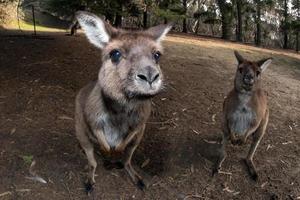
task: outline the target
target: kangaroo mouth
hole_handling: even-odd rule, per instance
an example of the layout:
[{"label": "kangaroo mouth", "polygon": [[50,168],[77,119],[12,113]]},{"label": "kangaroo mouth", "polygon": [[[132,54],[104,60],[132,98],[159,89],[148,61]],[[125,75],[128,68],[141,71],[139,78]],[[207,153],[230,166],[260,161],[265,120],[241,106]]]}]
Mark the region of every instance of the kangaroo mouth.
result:
[{"label": "kangaroo mouth", "polygon": [[127,91],[126,93],[125,91],[125,96],[129,99],[147,100],[154,97],[155,96],[160,92],[151,93],[147,93],[137,92]]},{"label": "kangaroo mouth", "polygon": [[243,89],[247,91],[251,91],[253,87],[253,85],[247,84],[243,84]]}]

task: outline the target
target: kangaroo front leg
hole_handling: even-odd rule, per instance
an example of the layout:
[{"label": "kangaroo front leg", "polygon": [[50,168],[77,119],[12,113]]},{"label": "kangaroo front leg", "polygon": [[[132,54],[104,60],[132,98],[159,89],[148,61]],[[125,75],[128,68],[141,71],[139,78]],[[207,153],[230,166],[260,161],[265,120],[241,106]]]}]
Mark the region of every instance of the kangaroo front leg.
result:
[{"label": "kangaroo front leg", "polygon": [[220,172],[221,166],[227,155],[225,150],[227,142],[227,139],[224,135],[222,141],[222,142],[219,154],[216,162],[213,167],[212,173],[212,177],[213,176],[218,173]]},{"label": "kangaroo front leg", "polygon": [[89,193],[93,191],[93,186],[95,183],[95,173],[97,165],[97,163],[94,154],[94,149],[92,145],[88,146],[90,147],[83,147],[84,150],[88,160],[89,167],[89,171],[88,178],[87,182],[85,186],[86,192]]},{"label": "kangaroo front leg", "polygon": [[224,120],[222,130],[223,130],[222,141],[221,147],[219,151],[220,151],[216,162],[213,166],[212,172],[212,176],[213,176],[218,173],[219,173],[222,164],[226,158],[227,154],[226,153],[226,149],[225,149],[228,142],[230,130],[228,128],[227,122],[228,121]]},{"label": "kangaroo front leg", "polygon": [[142,178],[135,170],[132,166],[131,162],[132,158],[132,156],[134,152],[138,146],[139,145],[144,133],[145,127],[145,125],[144,124],[140,131],[136,134],[136,138],[133,139],[131,144],[130,142],[129,145],[125,150],[125,155],[124,160],[125,158],[124,166],[126,171],[129,175],[134,184],[136,184],[139,189],[143,190],[145,187],[145,185],[142,179]]},{"label": "kangaroo front leg", "polygon": [[269,112],[268,114],[268,110],[265,117],[261,122],[261,123],[258,128],[254,133],[253,137],[253,141],[251,145],[250,149],[246,158],[245,161],[247,167],[250,175],[253,180],[257,181],[258,177],[258,175],[255,166],[253,162],[253,158],[257,148],[261,140],[265,133],[268,122]]}]

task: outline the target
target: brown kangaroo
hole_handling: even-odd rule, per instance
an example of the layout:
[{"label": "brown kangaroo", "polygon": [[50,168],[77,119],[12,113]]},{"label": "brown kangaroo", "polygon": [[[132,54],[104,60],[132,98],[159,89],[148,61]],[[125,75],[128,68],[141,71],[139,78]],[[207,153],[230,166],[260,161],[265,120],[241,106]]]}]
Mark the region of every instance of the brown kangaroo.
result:
[{"label": "brown kangaroo", "polygon": [[265,133],[268,122],[269,112],[267,102],[267,94],[261,87],[261,75],[266,69],[268,67],[272,60],[271,58],[263,59],[256,62],[249,61],[245,59],[236,51],[234,51],[238,64],[234,82],[234,88],[228,95],[223,104],[223,122],[222,126],[223,132],[222,151],[220,156],[213,168],[213,174],[218,173],[221,167],[222,162],[224,161],[226,157],[225,146],[228,140],[233,144],[242,144],[246,142],[248,136],[252,135],[253,140],[250,149],[246,158],[245,163],[251,176],[256,181],[258,177],[253,160],[254,154],[261,140]]},{"label": "brown kangaroo", "polygon": [[151,103],[150,99],[157,94],[163,89],[164,80],[162,72],[159,64],[159,60],[162,54],[162,47],[160,42],[171,28],[171,25],[160,25],[144,31],[127,31],[114,28],[95,15],[84,11],[79,11],[76,15],[77,20],[91,43],[102,50],[102,64],[98,76],[98,80],[90,83],[80,90],[76,98],[76,109],[75,114],[76,126],[76,136],[87,157],[89,166],[89,171],[88,180],[86,186],[87,192],[92,191],[95,180],[95,172],[97,164],[94,154],[94,147],[101,152],[104,158],[109,159],[108,163],[112,165],[116,164],[120,167],[124,167],[133,182],[142,190],[145,186],[142,178],[133,168],[131,162],[132,156],[143,136],[146,122],[151,112]]}]

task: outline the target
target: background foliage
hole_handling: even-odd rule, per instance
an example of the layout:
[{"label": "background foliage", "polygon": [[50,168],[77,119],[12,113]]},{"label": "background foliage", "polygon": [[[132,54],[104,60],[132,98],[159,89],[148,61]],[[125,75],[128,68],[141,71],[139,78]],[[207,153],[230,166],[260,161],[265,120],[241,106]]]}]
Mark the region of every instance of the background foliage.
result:
[{"label": "background foliage", "polygon": [[[155,24],[161,23],[176,22],[173,31],[183,32],[222,38],[228,40],[235,40],[240,42],[256,44],[258,46],[289,48],[299,50],[300,9],[299,0],[42,0],[21,0],[22,8],[26,10],[27,6],[34,4],[37,10],[70,22],[77,10],[87,10],[103,16],[108,21],[116,26],[128,28],[146,28]],[[0,0],[0,23],[6,22],[8,13],[13,13],[16,11],[12,9],[16,4],[16,0]],[[7,5],[13,5],[7,13]]]}]

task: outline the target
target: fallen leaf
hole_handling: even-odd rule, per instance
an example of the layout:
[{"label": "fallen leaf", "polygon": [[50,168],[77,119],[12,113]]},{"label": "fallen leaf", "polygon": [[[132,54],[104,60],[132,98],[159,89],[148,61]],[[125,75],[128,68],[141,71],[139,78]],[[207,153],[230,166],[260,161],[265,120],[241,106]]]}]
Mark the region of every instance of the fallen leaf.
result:
[{"label": "fallen leaf", "polygon": [[147,159],[142,163],[141,168],[143,168],[147,165],[149,164],[150,160],[149,158]]},{"label": "fallen leaf", "polygon": [[73,118],[63,115],[64,116],[59,116],[58,119],[65,120],[73,120]]},{"label": "fallen leaf", "polygon": [[16,132],[16,128],[14,128],[10,131],[10,135],[14,134]]},{"label": "fallen leaf", "polygon": [[191,168],[191,173],[194,173],[195,169],[194,171],[194,165],[192,163]]},{"label": "fallen leaf", "polygon": [[274,146],[269,144],[268,145],[266,149],[267,151]]},{"label": "fallen leaf", "polygon": [[39,176],[34,176],[30,177],[24,177],[27,179],[32,180],[45,184],[47,184],[47,181],[46,181],[42,178]]},{"label": "fallen leaf", "polygon": [[216,120],[215,121],[216,114],[213,114],[212,117],[212,122],[214,122],[215,124]]},{"label": "fallen leaf", "polygon": [[265,187],[268,182],[263,182],[265,183],[261,184],[261,188]]},{"label": "fallen leaf", "polygon": [[22,157],[23,161],[27,164],[31,164],[32,166],[33,155],[23,155]]}]

